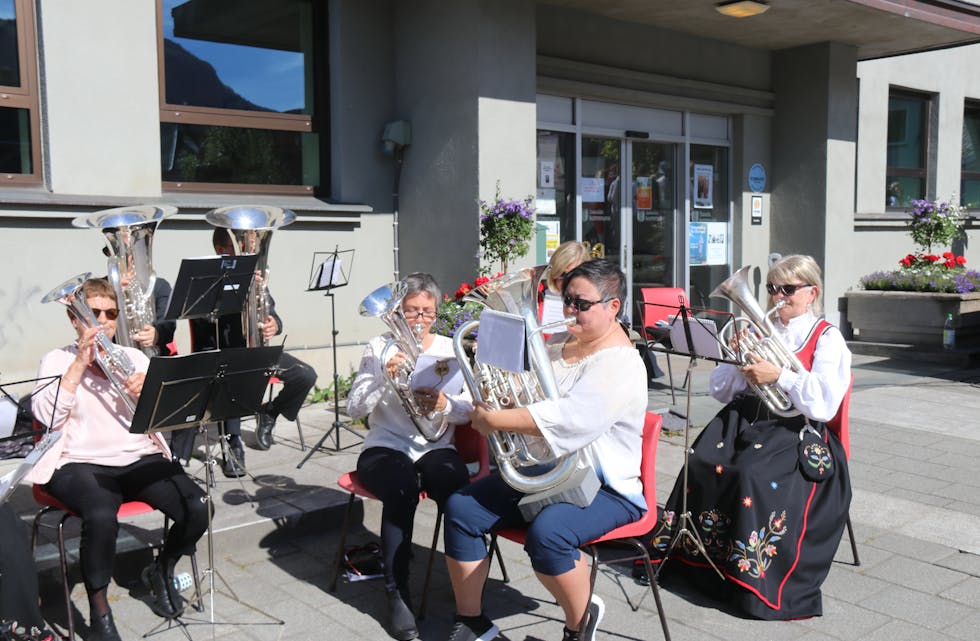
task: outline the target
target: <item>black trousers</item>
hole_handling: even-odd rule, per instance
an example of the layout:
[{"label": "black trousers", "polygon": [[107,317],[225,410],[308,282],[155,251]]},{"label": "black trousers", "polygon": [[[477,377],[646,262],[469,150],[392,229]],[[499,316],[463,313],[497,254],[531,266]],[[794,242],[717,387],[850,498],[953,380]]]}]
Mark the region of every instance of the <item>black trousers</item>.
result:
[{"label": "black trousers", "polygon": [[415,462],[405,453],[383,447],[371,447],[362,452],[357,461],[357,473],[362,484],[383,502],[381,532],[383,561],[387,587],[407,588],[415,512],[419,501],[419,492],[423,490],[442,507],[450,495],[468,483],[469,473],[458,452],[454,449],[442,448],[428,452]]},{"label": "black trousers", "polygon": [[38,585],[36,569],[30,547],[26,527],[6,503],[0,506],[0,620],[15,622],[29,630],[32,626],[42,630],[45,626],[38,604]]},{"label": "black trousers", "polygon": [[46,487],[49,493],[63,503],[82,519],[80,546],[80,562],[83,581],[89,593],[105,588],[111,580],[118,529],[117,511],[124,501],[137,500],[147,503],[170,518],[172,526],[166,534],[161,556],[173,558],[193,553],[196,543],[207,530],[208,512],[206,494],[183,470],[179,464],[167,460],[161,455],[148,455],[125,467],[113,467],[82,463],[69,463],[56,471]]},{"label": "black trousers", "polygon": [[[280,372],[277,377],[282,381],[282,388],[266,409],[274,417],[280,415],[291,421],[295,420],[309,392],[313,387],[317,379],[317,374],[311,366],[284,351],[279,361]],[[175,457],[184,460],[189,460],[192,456],[195,438],[197,433],[196,427],[172,431],[170,438],[171,449]],[[241,421],[238,417],[225,420],[224,434],[237,436],[241,436]]]}]

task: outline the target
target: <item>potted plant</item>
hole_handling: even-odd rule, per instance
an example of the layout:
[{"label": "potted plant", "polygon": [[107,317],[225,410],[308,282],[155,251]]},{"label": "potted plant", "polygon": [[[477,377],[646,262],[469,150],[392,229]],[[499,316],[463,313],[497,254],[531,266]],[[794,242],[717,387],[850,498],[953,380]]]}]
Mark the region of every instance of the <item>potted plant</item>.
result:
[{"label": "potted plant", "polygon": [[485,275],[493,271],[493,262],[499,262],[501,272],[507,273],[509,262],[526,254],[534,231],[534,217],[533,196],[528,196],[522,200],[505,199],[500,196],[500,185],[498,180],[495,199],[491,201],[478,200],[481,212],[480,221],[480,238],[481,256],[485,262],[480,269],[481,274]]}]

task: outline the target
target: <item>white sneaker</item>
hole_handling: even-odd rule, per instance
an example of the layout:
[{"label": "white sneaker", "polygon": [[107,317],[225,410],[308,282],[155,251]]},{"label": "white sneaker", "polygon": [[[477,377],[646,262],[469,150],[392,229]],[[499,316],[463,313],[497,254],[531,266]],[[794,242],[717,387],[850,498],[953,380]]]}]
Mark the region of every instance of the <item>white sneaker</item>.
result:
[{"label": "white sneaker", "polygon": [[490,641],[498,636],[499,632],[499,627],[494,624],[491,620],[481,614],[477,620],[470,622],[465,622],[457,618],[455,622],[448,641]]}]

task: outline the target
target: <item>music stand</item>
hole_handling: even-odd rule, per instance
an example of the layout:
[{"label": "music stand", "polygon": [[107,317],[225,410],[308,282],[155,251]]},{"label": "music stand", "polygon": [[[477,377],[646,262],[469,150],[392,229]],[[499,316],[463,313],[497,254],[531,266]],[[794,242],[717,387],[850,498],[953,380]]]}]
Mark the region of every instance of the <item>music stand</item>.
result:
[{"label": "music stand", "polygon": [[[207,351],[172,357],[156,357],[151,360],[130,429],[130,433],[150,433],[195,426],[203,431],[208,423],[253,414],[261,404],[268,380],[277,367],[283,346],[254,348],[237,348]],[[195,622],[228,625],[284,625],[284,621],[240,599],[214,565],[213,520],[209,509],[207,532],[208,567],[202,572],[209,581],[206,590],[198,589],[188,602],[199,601],[209,595],[210,620]],[[240,622],[215,622],[214,597],[216,592],[270,619],[272,623]],[[209,439],[205,438],[207,480],[205,489],[209,505],[213,505],[212,494],[214,460]],[[173,621],[167,619],[142,636],[147,637]],[[220,580],[227,592],[215,587],[215,576]],[[187,626],[187,621],[177,620],[178,625]]]},{"label": "music stand", "polygon": [[[684,458],[682,468],[682,483],[681,506],[677,527],[673,532],[668,546],[663,558],[656,571],[657,578],[682,538],[687,537],[723,581],[724,575],[707,553],[706,549],[696,528],[688,506],[688,489],[691,421],[690,417],[692,385],[689,381],[687,386],[684,437]],[[706,330],[699,319],[693,316],[693,310],[685,305],[683,298],[679,298],[674,324],[681,322],[686,350],[654,350],[674,354],[689,356],[687,375],[690,379],[699,359],[739,366],[739,362],[720,356],[725,350],[717,351],[721,344],[717,334],[710,334],[717,344],[713,344],[702,335]],[[699,349],[710,353],[699,353]]]},{"label": "music stand", "polygon": [[309,285],[307,291],[324,291],[326,296],[330,298],[331,318],[331,342],[333,365],[334,417],[332,426],[309,451],[296,467],[301,468],[313,454],[319,450],[330,436],[334,436],[334,453],[355,445],[349,445],[342,448],[340,444],[340,433],[341,428],[362,439],[364,437],[340,420],[339,401],[339,378],[337,360],[337,336],[339,332],[336,328],[334,289],[348,285],[353,260],[354,250],[339,250],[338,246],[331,252],[314,252]]},{"label": "music stand", "polygon": [[0,394],[11,402],[19,410],[19,404],[14,395],[6,388],[33,382],[36,388],[29,394],[29,398],[52,384],[56,385],[51,417],[46,428],[42,430],[33,429],[29,432],[16,433],[0,438],[0,442],[31,439],[35,443],[34,447],[14,470],[0,478],[0,506],[6,501],[51,445],[61,434],[57,433],[55,438],[50,442],[38,442],[38,437],[48,432],[53,422],[60,390],[61,375],[28,379],[0,385]]}]

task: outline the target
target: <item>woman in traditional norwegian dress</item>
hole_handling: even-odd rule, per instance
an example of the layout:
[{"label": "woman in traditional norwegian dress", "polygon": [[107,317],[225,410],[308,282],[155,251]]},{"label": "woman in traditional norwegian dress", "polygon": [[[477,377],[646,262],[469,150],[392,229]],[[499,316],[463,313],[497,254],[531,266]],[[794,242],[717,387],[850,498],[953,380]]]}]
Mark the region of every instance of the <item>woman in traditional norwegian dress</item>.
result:
[{"label": "woman in traditional norwegian dress", "polygon": [[[778,309],[773,319],[774,333],[788,349],[794,351],[805,370],[796,372],[751,355],[749,366],[719,365],[710,376],[711,396],[726,404],[695,441],[689,459],[687,507],[692,523],[679,523],[682,512],[683,473],[678,477],[651,545],[661,553],[671,551],[663,570],[691,575],[702,589],[729,599],[748,615],[762,619],[789,619],[822,615],[820,588],[828,572],[841,537],[851,497],[845,451],[832,425],[851,383],[851,355],[839,330],[820,317],[821,269],[810,256],[792,255],[779,260],[769,271],[766,288]],[[800,415],[787,418],[774,414],[748,383],[774,385],[785,392]],[[723,582],[689,535],[674,537],[679,525],[697,532],[708,556],[727,581]]]}]

